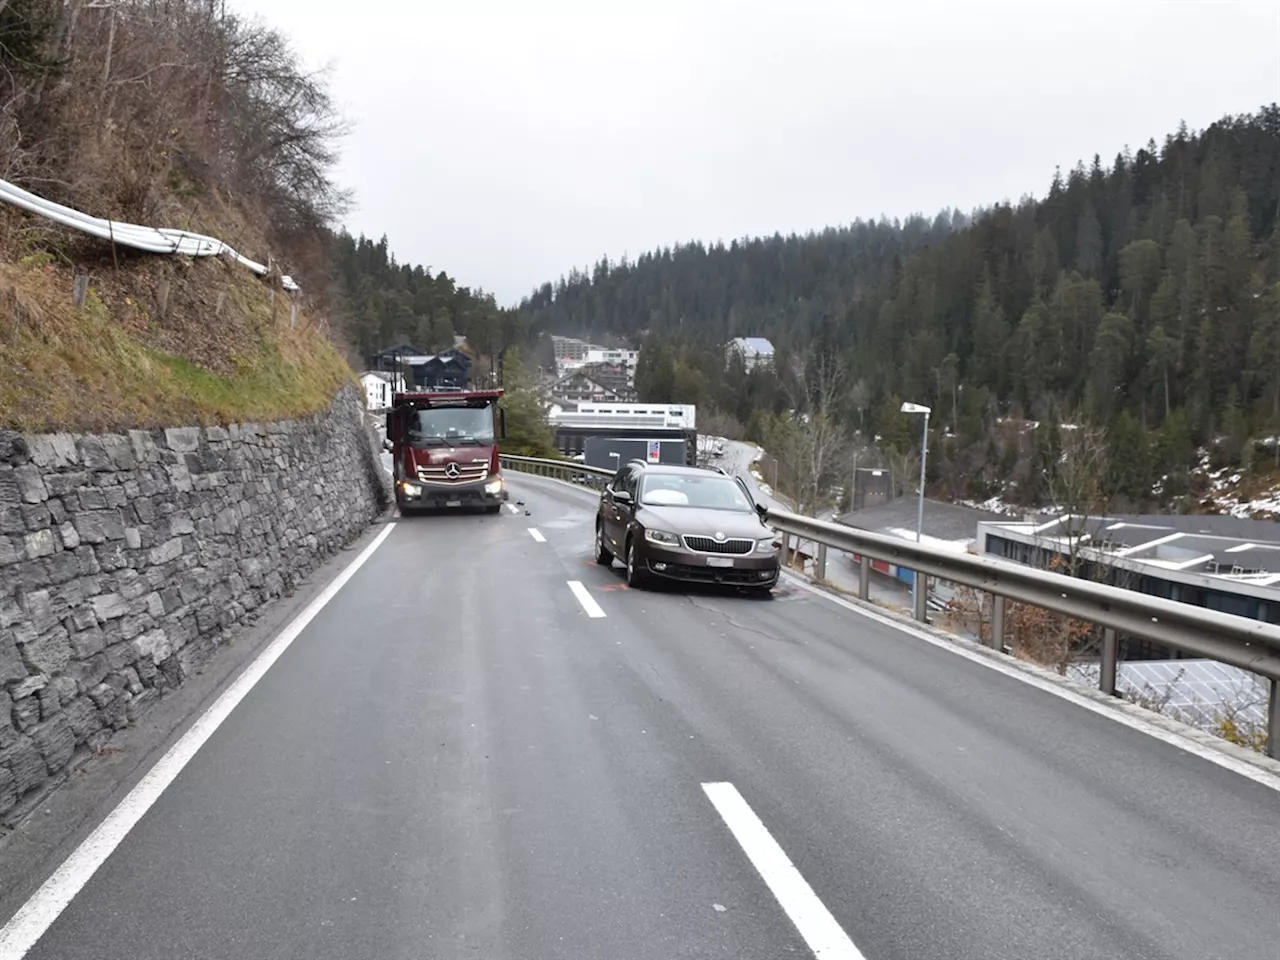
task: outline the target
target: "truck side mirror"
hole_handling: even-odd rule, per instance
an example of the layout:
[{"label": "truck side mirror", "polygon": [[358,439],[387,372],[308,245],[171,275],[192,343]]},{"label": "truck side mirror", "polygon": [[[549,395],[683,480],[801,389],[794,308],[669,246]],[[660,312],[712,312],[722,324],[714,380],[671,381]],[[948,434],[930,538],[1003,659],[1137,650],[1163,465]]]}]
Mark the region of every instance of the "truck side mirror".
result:
[{"label": "truck side mirror", "polygon": [[388,410],[385,416],[385,429],[386,435],[389,441],[393,436],[394,416],[394,410]]},{"label": "truck side mirror", "polygon": [[505,408],[499,408],[500,439],[506,439],[507,435],[506,414]]}]

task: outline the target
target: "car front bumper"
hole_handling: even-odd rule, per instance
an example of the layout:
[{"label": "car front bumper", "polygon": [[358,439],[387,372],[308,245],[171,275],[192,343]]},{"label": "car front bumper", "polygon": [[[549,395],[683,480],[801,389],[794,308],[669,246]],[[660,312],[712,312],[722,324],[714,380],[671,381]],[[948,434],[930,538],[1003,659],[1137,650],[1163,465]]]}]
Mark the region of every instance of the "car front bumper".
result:
[{"label": "car front bumper", "polygon": [[[671,549],[646,541],[640,554],[646,571],[653,576],[676,581],[762,587],[776,584],[780,570],[779,554],[714,555],[680,549]],[[714,565],[728,561],[732,565]]]}]

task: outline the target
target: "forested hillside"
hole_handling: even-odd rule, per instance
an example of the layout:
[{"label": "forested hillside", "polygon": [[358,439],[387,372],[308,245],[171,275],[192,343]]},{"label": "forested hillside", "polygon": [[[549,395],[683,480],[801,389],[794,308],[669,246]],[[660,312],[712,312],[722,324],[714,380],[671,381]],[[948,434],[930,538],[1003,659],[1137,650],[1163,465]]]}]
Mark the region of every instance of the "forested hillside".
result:
[{"label": "forested hillside", "polygon": [[498,309],[492,296],[458,284],[442,270],[433,276],[430,267],[397,263],[385,237],[376,242],[344,233],[332,237],[333,277],[330,306],[352,345],[362,357],[404,341],[426,350],[437,350],[452,346],[455,334],[466,336],[473,352],[480,358],[499,357],[505,348],[518,342],[519,320],[514,311]]},{"label": "forested hillside", "polygon": [[[1252,115],[1225,118],[1201,133],[1182,129],[1144,147],[1054,173],[1044,199],[998,204],[967,219],[947,211],[931,221],[860,223],[808,235],[678,247],[595,268],[542,287],[520,307],[527,325],[560,333],[614,331],[644,339],[648,349],[639,384],[649,398],[690,400],[728,412],[756,435],[778,426],[767,418],[815,403],[815,359],[837,358],[819,371],[834,412],[849,431],[861,425],[893,447],[910,447],[911,427],[894,413],[902,397],[934,406],[952,435],[938,447],[932,481],[954,496],[980,496],[1013,480],[1026,501],[1046,495],[1041,476],[1061,443],[1056,425],[1084,421],[1106,432],[1110,452],[1104,478],[1109,495],[1137,502],[1183,493],[1199,446],[1208,444],[1223,463],[1251,460],[1255,440],[1280,430],[1280,108],[1273,104]],[[770,336],[780,349],[779,378],[747,377],[726,369],[722,343],[736,335]],[[1010,419],[1047,423],[1045,430],[1010,428]]]}]

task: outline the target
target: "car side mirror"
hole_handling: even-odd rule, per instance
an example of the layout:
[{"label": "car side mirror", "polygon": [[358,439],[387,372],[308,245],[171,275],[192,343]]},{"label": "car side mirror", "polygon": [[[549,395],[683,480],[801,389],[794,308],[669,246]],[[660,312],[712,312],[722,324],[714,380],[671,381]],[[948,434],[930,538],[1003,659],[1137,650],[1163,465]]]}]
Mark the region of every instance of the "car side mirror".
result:
[{"label": "car side mirror", "polygon": [[616,503],[627,505],[631,505],[634,501],[630,492],[623,490],[615,490],[613,493],[613,498]]},{"label": "car side mirror", "polygon": [[767,518],[769,512],[769,508],[765,504],[757,502],[755,505],[755,509],[758,515],[763,519]]}]

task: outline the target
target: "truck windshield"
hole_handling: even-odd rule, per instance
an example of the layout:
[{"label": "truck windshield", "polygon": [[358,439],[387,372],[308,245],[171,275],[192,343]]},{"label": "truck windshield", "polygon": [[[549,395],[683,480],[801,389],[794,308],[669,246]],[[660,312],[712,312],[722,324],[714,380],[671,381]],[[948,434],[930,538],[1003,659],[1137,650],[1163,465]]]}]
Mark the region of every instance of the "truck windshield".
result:
[{"label": "truck windshield", "polygon": [[449,444],[472,444],[483,445],[492,443],[494,439],[493,413],[490,406],[477,407],[439,407],[414,410],[409,417],[408,436],[410,442]]}]

